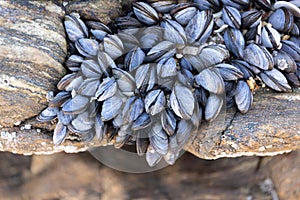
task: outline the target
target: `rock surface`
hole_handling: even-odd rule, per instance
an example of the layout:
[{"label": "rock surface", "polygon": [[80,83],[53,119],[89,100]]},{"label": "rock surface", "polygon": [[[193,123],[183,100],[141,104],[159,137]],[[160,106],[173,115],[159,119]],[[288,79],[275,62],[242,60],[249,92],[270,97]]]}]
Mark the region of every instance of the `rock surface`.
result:
[{"label": "rock surface", "polygon": [[300,149],[300,90],[298,89],[291,93],[277,93],[264,90],[258,91],[254,96],[254,102],[252,107],[248,113],[242,114],[233,109],[229,110],[226,116],[225,123],[215,123],[203,126],[201,131],[195,138],[192,143],[188,148],[189,151],[201,158],[210,159],[215,159],[221,157],[230,157],[258,155],[259,156],[268,156],[279,154],[293,150]]},{"label": "rock surface", "polygon": [[85,1],[79,0],[75,0],[70,2],[66,5],[66,13],[68,14],[74,12],[75,12],[79,13],[82,18],[85,19],[91,20],[100,21],[107,24],[117,17],[121,15],[122,11],[121,1],[117,0],[104,1],[102,0],[95,0]]},{"label": "rock surface", "polygon": [[159,171],[142,174],[131,174],[119,172],[103,165],[96,160],[87,153],[73,154],[65,154],[61,153],[49,156],[41,156],[23,157],[6,153],[0,153],[0,200],[7,200],[32,199],[30,200],[49,199],[95,200],[122,199],[199,199],[203,200],[244,199],[274,200],[283,199],[299,199],[300,195],[300,187],[298,178],[300,175],[299,167],[300,155],[298,150],[289,154],[279,156],[259,158],[257,157],[247,157],[232,159],[221,159],[214,161],[205,161],[188,154],[179,159],[175,166],[170,166]]},{"label": "rock surface", "polygon": [[[105,17],[100,18],[107,22],[120,13],[120,1],[113,1],[109,4],[101,6],[104,1],[97,0],[93,1],[69,1],[66,9],[62,9],[62,2],[58,3],[39,1],[24,1],[12,0],[8,1],[0,1],[0,21],[2,25],[0,29],[0,72],[0,150],[23,154],[49,154],[61,151],[72,153],[83,151],[90,147],[102,145],[95,141],[88,143],[82,143],[75,141],[67,141],[60,146],[53,146],[51,136],[54,124],[40,124],[35,121],[35,116],[47,105],[46,95],[48,91],[55,90],[55,85],[64,73],[62,65],[66,56],[66,43],[62,20],[64,15],[64,11],[69,12],[75,11],[86,13],[85,17],[93,19],[94,13],[104,13]],[[212,159],[223,157],[235,157],[245,155],[274,155],[300,148],[300,93],[299,89],[292,93],[283,94],[264,90],[258,91],[254,98],[253,108],[247,114],[243,115],[232,109],[224,115],[225,122],[219,121],[209,125],[208,127],[204,125],[201,132],[191,141],[191,145],[185,147],[188,151],[201,158]]]},{"label": "rock surface", "polygon": [[19,122],[36,116],[46,105],[46,94],[50,91],[54,90],[57,82],[66,71],[62,65],[67,53],[65,35],[62,21],[64,14],[63,9],[50,1],[26,1],[8,0],[6,1],[0,1],[0,98],[0,125],[4,127],[10,127]]}]

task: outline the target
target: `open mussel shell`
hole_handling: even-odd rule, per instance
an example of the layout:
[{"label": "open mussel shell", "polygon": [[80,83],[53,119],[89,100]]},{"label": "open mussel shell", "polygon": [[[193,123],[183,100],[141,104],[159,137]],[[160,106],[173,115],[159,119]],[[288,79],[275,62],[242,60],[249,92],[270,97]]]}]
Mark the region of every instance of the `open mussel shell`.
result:
[{"label": "open mussel shell", "polygon": [[136,86],[141,92],[148,91],[152,89],[156,83],[156,71],[152,64],[142,64],[137,70],[135,76],[135,80]]},{"label": "open mussel shell", "polygon": [[275,10],[276,9],[283,8],[287,8],[294,16],[295,17],[299,18],[300,16],[300,2],[297,0],[291,0],[289,1],[276,1],[273,6]]},{"label": "open mussel shell", "polygon": [[172,110],[168,109],[164,109],[166,110],[162,111],[161,118],[161,123],[164,130],[169,136],[172,136],[175,132],[177,124],[176,116],[175,115]]},{"label": "open mussel shell", "polygon": [[102,72],[105,76],[109,77],[110,75],[111,68],[112,69],[116,69],[117,67],[114,61],[111,56],[106,53],[102,51],[99,51],[98,54],[97,58],[98,64],[100,68],[100,72]]}]

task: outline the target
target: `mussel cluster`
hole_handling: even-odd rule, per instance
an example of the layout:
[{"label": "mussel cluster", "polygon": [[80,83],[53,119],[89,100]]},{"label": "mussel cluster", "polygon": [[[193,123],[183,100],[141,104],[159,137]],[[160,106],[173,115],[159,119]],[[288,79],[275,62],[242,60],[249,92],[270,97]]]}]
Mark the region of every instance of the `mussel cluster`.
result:
[{"label": "mussel cluster", "polygon": [[146,160],[150,166],[155,166],[163,157],[168,164],[174,163],[184,145],[193,134],[197,133],[202,120],[211,121],[215,119],[224,105],[231,106],[236,105],[240,112],[245,113],[249,110],[253,101],[253,92],[257,87],[266,86],[274,90],[282,92],[291,91],[291,87],[300,86],[300,1],[250,0],[196,0],[192,2],[171,0],[149,0],[144,2],[134,2],[131,11],[125,16],[118,18],[109,25],[94,21],[84,21],[75,13],[66,16],[64,21],[71,54],[65,63],[69,73],[63,77],[57,86],[60,92],[50,100],[49,105],[38,117],[38,121],[51,121],[57,117],[58,121],[54,131],[53,142],[57,145],[63,142],[68,135],[77,135],[82,141],[101,140],[114,141],[115,147],[120,148],[125,144],[134,144],[139,155],[146,153]]}]

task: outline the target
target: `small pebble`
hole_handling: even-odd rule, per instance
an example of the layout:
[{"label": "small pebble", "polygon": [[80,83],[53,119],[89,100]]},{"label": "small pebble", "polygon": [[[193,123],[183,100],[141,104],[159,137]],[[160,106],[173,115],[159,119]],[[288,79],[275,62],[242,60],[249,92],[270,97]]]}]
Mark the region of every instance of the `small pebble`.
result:
[{"label": "small pebble", "polygon": [[30,124],[26,124],[24,127],[24,129],[29,130],[31,129],[32,125]]},{"label": "small pebble", "polygon": [[21,123],[21,121],[18,121],[14,123],[15,126],[19,126]]}]

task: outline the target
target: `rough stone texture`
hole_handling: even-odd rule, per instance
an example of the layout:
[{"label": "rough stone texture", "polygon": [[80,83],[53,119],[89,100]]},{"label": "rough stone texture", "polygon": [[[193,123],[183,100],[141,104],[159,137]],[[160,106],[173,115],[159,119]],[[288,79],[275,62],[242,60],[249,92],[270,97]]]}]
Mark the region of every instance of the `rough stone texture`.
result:
[{"label": "rough stone texture", "polygon": [[256,155],[263,156],[279,154],[300,148],[300,89],[294,91],[294,93],[277,93],[264,90],[258,91],[254,98],[254,102],[252,107],[248,113],[244,114],[235,111],[235,109],[230,109],[227,114],[225,123],[218,124],[214,123],[208,127],[204,125],[202,129],[202,133],[199,133],[188,148],[189,151],[201,158],[210,159],[215,159],[221,157],[231,157]]},{"label": "rough stone texture", "polygon": [[91,20],[100,21],[107,24],[107,23],[111,22],[114,18],[119,17],[122,12],[122,10],[121,1],[117,0],[104,1],[102,0],[93,0],[85,1],[79,0],[75,0],[70,2],[66,5],[66,13],[68,14],[74,12],[75,12],[79,13],[82,18]]},{"label": "rough stone texture", "polygon": [[49,156],[42,156],[22,157],[5,153],[0,153],[0,198],[2,200],[12,200],[29,199],[33,200],[48,199],[72,200],[127,199],[182,199],[221,200],[227,199],[238,200],[243,199],[274,200],[278,199],[287,200],[296,200],[300,198],[299,183],[298,177],[300,176],[299,165],[300,155],[298,151],[280,156],[259,158],[257,157],[245,157],[233,159],[221,159],[214,161],[207,161],[199,159],[189,154],[184,155],[175,166],[170,166],[159,171],[143,174],[131,174],[119,172],[109,168],[103,165],[93,158],[88,153],[72,154],[57,154]]},{"label": "rough stone texture", "polygon": [[27,1],[7,0],[5,1],[0,1],[0,100],[0,125],[4,127],[11,127],[15,123],[35,116],[45,107],[47,102],[45,97],[48,91],[54,90],[57,82],[66,71],[62,65],[67,52],[64,29],[61,22],[64,15],[63,9],[50,1]]}]

